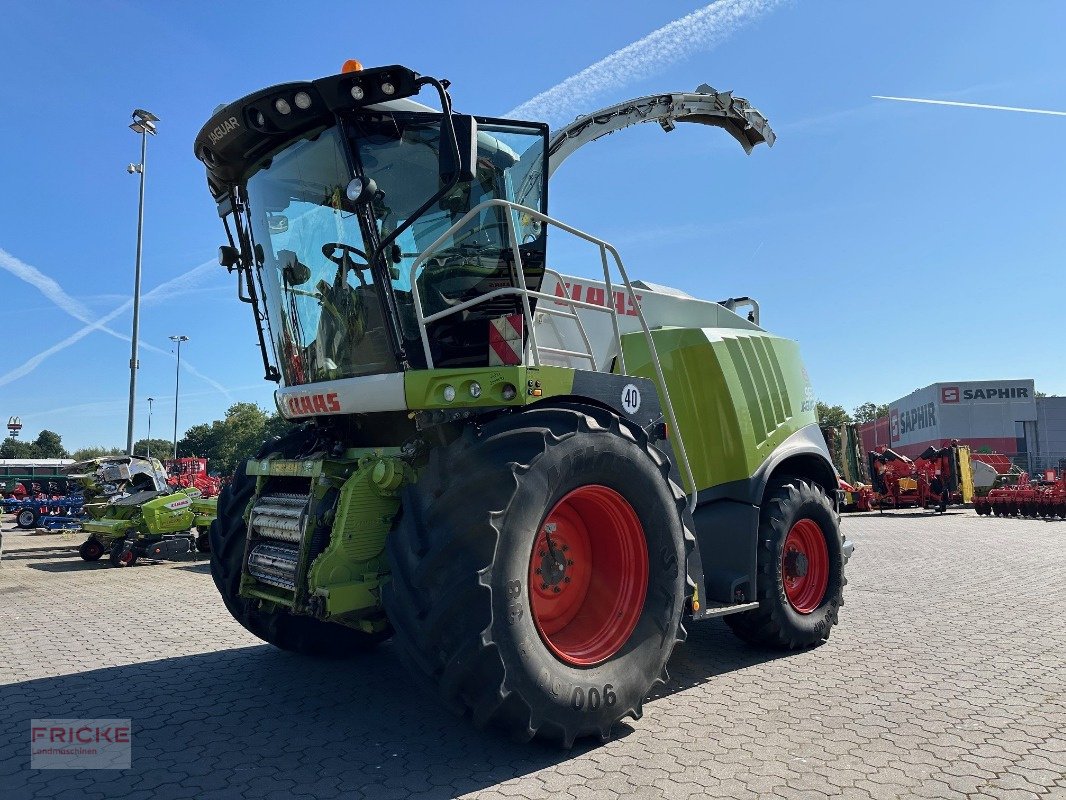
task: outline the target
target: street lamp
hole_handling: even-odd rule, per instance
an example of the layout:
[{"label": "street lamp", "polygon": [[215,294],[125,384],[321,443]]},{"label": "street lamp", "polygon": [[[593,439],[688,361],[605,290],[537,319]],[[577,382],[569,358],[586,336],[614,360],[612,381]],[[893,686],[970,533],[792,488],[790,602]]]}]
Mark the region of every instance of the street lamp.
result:
[{"label": "street lamp", "polygon": [[154,401],[154,398],[148,396],[147,401],[149,406],[148,421],[148,435],[146,449],[147,447],[147,456],[150,460],[151,456],[150,448],[151,446],[151,435],[152,413],[152,405]]},{"label": "street lamp", "polygon": [[189,340],[189,337],[184,335],[173,335],[168,338],[177,343],[177,360],[176,364],[174,426],[173,435],[173,458],[176,460],[178,456],[177,448],[178,416],[178,402],[180,379],[180,362],[181,344]]},{"label": "street lamp", "polygon": [[140,294],[145,177],[146,149],[147,136],[156,134],[157,117],[144,109],[135,109],[132,113],[133,122],[129,126],[134,132],[142,135],[140,164],[128,164],[127,173],[140,175],[134,296],[133,294],[133,318],[131,344],[129,402],[128,407],[127,454],[133,456],[136,383],[138,364],[139,315]]}]

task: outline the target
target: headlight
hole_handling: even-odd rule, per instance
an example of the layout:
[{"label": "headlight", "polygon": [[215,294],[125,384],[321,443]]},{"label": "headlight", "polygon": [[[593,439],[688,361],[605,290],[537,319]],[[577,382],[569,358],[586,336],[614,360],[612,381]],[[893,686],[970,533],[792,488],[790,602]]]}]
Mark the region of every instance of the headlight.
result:
[{"label": "headlight", "polygon": [[479,398],[482,392],[482,388],[478,382],[475,381],[470,384],[469,389],[470,396],[475,399]]},{"label": "headlight", "polygon": [[296,94],[294,98],[295,105],[301,110],[305,110],[310,107],[312,101],[310,95],[306,92],[301,91]]},{"label": "headlight", "polygon": [[443,389],[443,396],[445,401],[450,403],[455,400],[456,395],[456,391],[453,385],[446,385]]}]

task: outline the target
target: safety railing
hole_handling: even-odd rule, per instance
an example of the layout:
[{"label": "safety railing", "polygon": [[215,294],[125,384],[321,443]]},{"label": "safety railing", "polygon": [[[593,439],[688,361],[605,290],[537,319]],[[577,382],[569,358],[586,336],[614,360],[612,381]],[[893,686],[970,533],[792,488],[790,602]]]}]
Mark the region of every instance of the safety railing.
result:
[{"label": "safety railing", "polygon": [[[621,334],[617,310],[612,303],[601,305],[573,299],[557,272],[544,270],[558,277],[563,296],[553,295],[528,289],[514,217],[518,213],[571,234],[596,246],[599,250],[607,298],[614,296],[609,253],[626,290],[633,301],[654,369],[666,419],[672,432],[671,442],[676,448],[679,464],[692,490],[688,498],[689,508],[693,508],[697,488],[652,334],[619,253],[611,244],[530,208],[501,199],[490,199],[472,208],[431,243],[412,263],[409,276],[414,309],[428,369],[434,366],[427,326],[439,320],[500,297],[517,296],[521,303],[526,335],[522,365],[528,365],[529,358],[539,368],[541,353],[589,360],[593,371],[599,371],[592,345],[577,312],[579,308],[610,314],[619,368],[622,374],[627,374],[621,344]],[[424,314],[418,286],[418,273],[436,252],[472,219],[489,208],[505,208],[509,243],[512,253],[518,286],[495,289],[430,315]],[[537,309],[537,314],[547,314],[572,319],[577,325],[587,352],[538,345],[530,299],[545,300]],[[569,311],[548,306],[561,302]]]}]

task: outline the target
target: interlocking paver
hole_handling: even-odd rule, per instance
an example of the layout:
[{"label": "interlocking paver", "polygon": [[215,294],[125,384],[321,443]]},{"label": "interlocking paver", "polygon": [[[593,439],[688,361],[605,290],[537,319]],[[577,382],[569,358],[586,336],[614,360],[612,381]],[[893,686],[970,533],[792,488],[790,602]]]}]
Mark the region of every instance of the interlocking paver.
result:
[{"label": "interlocking paver", "polygon": [[[695,625],[670,664],[671,682],[647,700],[641,722],[619,724],[615,739],[604,745],[583,742],[569,752],[537,744],[519,745],[454,718],[409,683],[391,645],[348,662],[308,660],[264,645],[233,622],[219,601],[204,563],[146,564],[124,570],[79,561],[72,542],[59,535],[6,535],[0,586],[0,798],[15,800],[69,796],[120,798],[154,797],[539,798],[701,797],[990,798],[1066,796],[1066,614],[1066,523],[979,518],[970,511],[937,516],[907,513],[845,517],[844,529],[857,542],[841,623],[826,646],[787,656],[754,650],[735,640],[721,621]],[[28,732],[31,717],[130,717],[134,725],[134,764],[128,772],[29,771]]]}]

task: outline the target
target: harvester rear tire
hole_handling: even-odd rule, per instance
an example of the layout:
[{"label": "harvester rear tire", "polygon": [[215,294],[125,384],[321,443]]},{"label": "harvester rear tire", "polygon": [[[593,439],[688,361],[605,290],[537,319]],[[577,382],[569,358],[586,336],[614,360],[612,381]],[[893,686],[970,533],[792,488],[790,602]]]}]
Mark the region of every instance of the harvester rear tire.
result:
[{"label": "harvester rear tire", "polygon": [[[346,657],[371,649],[391,636],[391,630],[369,633],[302,615],[291,614],[287,611],[266,612],[258,608],[259,602],[238,596],[247,534],[244,513],[255,492],[256,480],[246,474],[246,463],[242,462],[235,472],[232,480],[220,493],[217,506],[217,515],[209,530],[210,567],[213,580],[232,616],[244,627],[259,638],[284,650],[321,657]],[[296,455],[300,453],[299,445],[305,438],[304,430],[296,430],[285,438],[267,444],[255,457],[262,458],[273,453]]]},{"label": "harvester rear tire", "polygon": [[[761,606],[750,611],[729,615],[724,618],[733,632],[745,641],[758,646],[790,650],[811,647],[828,639],[843,604],[843,588],[845,584],[843,543],[836,514],[822,487],[806,479],[790,478],[769,486],[762,506],[759,536],[757,594]],[[797,536],[806,566],[801,577],[793,577],[799,570],[789,566],[795,558],[793,536]],[[821,580],[808,587],[804,584],[814,579],[821,572]]]},{"label": "harvester rear tire", "polygon": [[[574,405],[547,406],[497,418],[480,427],[468,426],[454,442],[433,451],[419,482],[404,489],[402,513],[386,544],[393,577],[382,593],[400,652],[418,683],[435,692],[456,714],[471,716],[476,727],[494,726],[522,742],[538,736],[570,748],[576,738],[593,735],[608,739],[613,725],[627,715],[639,719],[646,694],[667,680],[666,664],[677,642],[686,636],[680,620],[687,590],[686,555],[694,543],[683,491],[671,478],[670,460],[641,431],[608,410]],[[586,597],[608,597],[619,605],[631,578],[642,586],[636,599],[603,615],[586,604]],[[548,520],[559,520],[554,544],[544,545]],[[629,542],[613,560],[604,542]],[[603,591],[566,595],[583,584]],[[575,596],[576,617],[560,611]],[[583,550],[580,529],[590,535],[592,550]],[[566,515],[577,505],[578,524]]]}]

